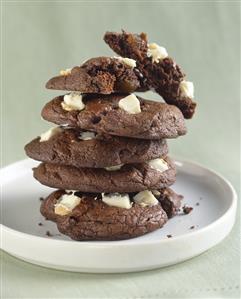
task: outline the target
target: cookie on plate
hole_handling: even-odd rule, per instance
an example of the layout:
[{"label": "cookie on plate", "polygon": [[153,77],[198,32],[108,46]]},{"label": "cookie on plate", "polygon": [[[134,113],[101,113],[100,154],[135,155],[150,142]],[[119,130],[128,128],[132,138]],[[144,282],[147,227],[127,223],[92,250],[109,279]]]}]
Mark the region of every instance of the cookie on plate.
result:
[{"label": "cookie on plate", "polygon": [[73,192],[67,193],[66,191],[58,190],[49,195],[42,203],[41,208],[42,215],[48,219],[56,222],[59,231],[64,234],[75,240],[117,240],[133,238],[153,231],[162,227],[167,222],[168,218],[160,203],[150,194],[152,193],[148,191],[145,193],[149,196],[148,203],[144,203],[139,200],[142,196],[137,194],[138,203],[134,202],[135,194],[114,194],[108,195],[102,194],[89,194],[78,192]]},{"label": "cookie on plate", "polygon": [[96,95],[79,95],[79,107],[72,106],[71,97],[75,97],[70,95],[58,96],[44,106],[42,113],[42,117],[46,120],[61,125],[67,125],[74,128],[88,130],[106,134],[144,139],[154,139],[175,138],[186,133],[186,128],[183,116],[180,110],[175,106],[153,101],[145,100],[134,95],[114,94],[106,96]]},{"label": "cookie on plate", "polygon": [[74,166],[79,168],[84,167],[97,168],[110,167],[123,164],[140,163],[153,159],[166,156],[168,152],[167,144],[165,140],[145,140],[107,135],[99,135],[89,131],[82,131],[65,128],[60,128],[58,131],[54,128],[47,132],[55,131],[49,139],[42,140],[46,133],[28,143],[25,147],[26,154],[33,159],[51,163]]}]

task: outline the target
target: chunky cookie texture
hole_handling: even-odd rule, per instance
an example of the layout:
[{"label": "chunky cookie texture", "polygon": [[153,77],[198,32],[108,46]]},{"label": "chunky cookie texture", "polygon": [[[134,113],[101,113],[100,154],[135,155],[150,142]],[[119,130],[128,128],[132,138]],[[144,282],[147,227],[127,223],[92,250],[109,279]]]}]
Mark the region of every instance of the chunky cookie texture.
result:
[{"label": "chunky cookie texture", "polygon": [[171,189],[169,188],[162,188],[155,193],[155,195],[161,204],[163,209],[164,209],[167,214],[168,218],[170,218],[176,215],[180,209],[183,197],[183,196],[176,193]]},{"label": "chunky cookie texture", "polygon": [[[191,118],[195,111],[196,104],[192,99],[188,93],[184,93],[180,82],[184,81],[185,75],[173,59],[166,55],[165,50],[163,54],[159,49],[152,49],[154,44],[149,45],[148,42],[146,33],[136,34],[128,33],[124,31],[121,33],[111,32],[107,32],[104,37],[105,42],[119,55],[131,58],[136,60],[138,68],[146,80],[145,84],[150,88],[154,88],[157,93],[161,95],[168,104],[176,105],[182,112],[185,118]],[[163,59],[159,59],[153,62],[153,53],[159,50],[160,53],[158,57],[161,57],[164,53]]]},{"label": "chunky cookie texture", "polygon": [[76,66],[64,75],[57,76],[51,79],[47,82],[46,87],[50,89],[63,90],[78,91],[82,93],[89,93],[108,94],[116,92],[130,93],[139,89],[145,89],[141,76],[138,70],[134,67],[120,59],[108,57],[96,57],[88,60],[80,66]]},{"label": "chunky cookie texture", "polygon": [[[167,157],[168,151],[166,139],[179,137],[186,134],[185,118],[191,118],[194,113],[196,104],[193,100],[194,88],[193,83],[185,80],[185,76],[178,65],[170,58],[166,49],[154,43],[148,44],[146,34],[106,32],[104,40],[120,57],[93,57],[81,65],[61,71],[59,75],[49,80],[45,86],[50,89],[67,90],[66,94],[56,97],[44,106],[41,117],[56,125],[40,135],[25,146],[26,153],[29,157],[43,162],[33,169],[34,178],[44,185],[59,189],[48,196],[41,204],[41,213],[47,219],[56,223],[60,232],[75,240],[121,240],[140,236],[160,228],[172,217],[176,215],[180,209],[182,197],[169,188],[176,180],[176,165]],[[166,103],[146,100],[138,96],[135,92],[153,90],[163,97]],[[47,236],[53,236],[47,231]]]},{"label": "chunky cookie texture", "polygon": [[56,97],[53,100],[46,104],[42,111],[42,117],[46,120],[61,125],[67,124],[71,127],[94,131],[99,133],[143,139],[152,139],[175,138],[186,133],[186,128],[183,115],[179,109],[172,105],[147,100],[137,97],[140,103],[141,111],[140,113],[132,114],[119,107],[119,101],[127,96],[123,94],[113,94],[108,96],[94,95],[87,95],[83,96],[83,101],[85,104],[85,109],[80,111],[67,111],[62,108],[63,96]]},{"label": "chunky cookie texture", "polygon": [[60,189],[77,190],[84,192],[89,192],[98,193],[105,192],[109,193],[114,192],[136,192],[148,189],[152,190],[168,186],[174,183],[176,175],[176,171],[174,163],[168,158],[165,159],[169,167],[166,171],[159,171],[145,163],[124,165],[119,169],[115,171],[110,171],[100,168],[92,169],[94,168],[77,168],[72,166],[58,165],[60,164],[41,163],[38,167],[33,169],[35,178],[41,183],[47,186]]},{"label": "chunky cookie texture", "polygon": [[167,155],[168,151],[166,140],[144,140],[107,135],[95,135],[95,133],[82,132],[77,130],[65,128],[61,133],[55,135],[45,142],[41,142],[39,137],[35,139],[25,146],[26,153],[29,157],[40,161],[64,165],[69,165],[77,167],[103,168],[123,164],[140,163]]},{"label": "chunky cookie texture", "polygon": [[68,215],[60,216],[55,214],[55,206],[59,199],[66,191],[59,190],[52,193],[42,202],[41,209],[42,215],[48,219],[56,222],[59,231],[64,234],[75,240],[117,240],[133,238],[153,231],[163,226],[167,221],[168,217],[160,204],[148,207],[143,207],[134,203],[130,209],[125,209],[107,205],[100,200],[100,194],[85,194],[78,192],[74,193],[81,197],[81,202]]}]

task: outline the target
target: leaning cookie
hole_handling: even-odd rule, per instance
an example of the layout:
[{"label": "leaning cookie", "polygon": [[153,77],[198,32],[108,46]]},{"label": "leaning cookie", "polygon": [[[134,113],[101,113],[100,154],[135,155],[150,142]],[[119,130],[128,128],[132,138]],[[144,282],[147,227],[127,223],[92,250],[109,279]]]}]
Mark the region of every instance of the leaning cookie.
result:
[{"label": "leaning cookie", "polygon": [[140,236],[158,229],[162,227],[167,222],[168,218],[165,212],[155,198],[149,199],[147,203],[142,204],[142,195],[137,196],[137,203],[127,194],[122,194],[104,195],[84,194],[80,192],[70,193],[67,194],[65,191],[60,190],[52,193],[44,200],[41,206],[41,212],[43,216],[52,221],[56,222],[59,231],[64,234],[75,240],[115,240],[128,239]]},{"label": "leaning cookie", "polygon": [[107,32],[104,37],[105,42],[119,55],[133,59],[137,61],[137,67],[146,79],[149,88],[154,88],[156,92],[162,96],[167,103],[176,105],[182,112],[185,118],[191,118],[195,111],[196,104],[193,100],[193,92],[194,90],[192,82],[187,81],[184,79],[185,75],[172,58],[170,58],[165,48],[161,47],[154,43],[148,44],[146,33],[136,34],[128,33],[124,31],[121,33]]},{"label": "leaning cookie", "polygon": [[74,68],[61,71],[61,75],[54,77],[47,82],[46,87],[50,89],[63,90],[78,91],[82,93],[90,93],[109,94],[117,92],[129,93],[142,88],[143,83],[138,71],[135,67],[136,65],[134,60],[128,59],[105,57],[99,57],[90,59],[82,64],[81,66],[75,66]]},{"label": "leaning cookie", "polygon": [[41,183],[47,186],[60,189],[77,190],[84,192],[91,192],[95,193],[108,192],[136,192],[148,189],[158,189],[164,187],[169,186],[175,182],[176,173],[175,164],[168,158],[164,159],[156,159],[152,160],[147,163],[135,164],[127,164],[115,170],[109,170],[101,168],[77,168],[72,166],[58,165],[60,164],[41,163],[38,167],[33,169],[34,177]]},{"label": "leaning cookie", "polygon": [[177,107],[163,103],[143,99],[134,95],[113,94],[108,96],[92,95],[78,95],[78,101],[72,99],[76,95],[58,96],[44,106],[42,113],[42,117],[46,120],[61,125],[67,124],[71,127],[93,131],[106,134],[144,139],[152,139],[175,138],[186,133],[186,129],[184,119],[182,113]]},{"label": "leaning cookie", "polygon": [[[122,164],[139,163],[167,155],[168,151],[166,140],[144,140],[107,135],[98,135],[93,132],[81,131],[75,130],[73,129],[53,128],[32,141],[25,146],[26,154],[31,158],[45,162],[74,166],[79,168],[84,167],[96,168],[111,167]],[[47,138],[44,137],[48,134]]]}]

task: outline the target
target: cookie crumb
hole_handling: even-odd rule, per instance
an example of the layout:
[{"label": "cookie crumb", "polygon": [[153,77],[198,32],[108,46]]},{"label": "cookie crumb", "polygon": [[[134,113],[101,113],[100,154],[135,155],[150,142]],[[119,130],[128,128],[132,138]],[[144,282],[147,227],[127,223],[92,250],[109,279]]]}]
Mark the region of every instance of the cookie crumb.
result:
[{"label": "cookie crumb", "polygon": [[199,206],[201,204],[198,202],[197,201],[196,206]]},{"label": "cookie crumb", "polygon": [[49,237],[50,237],[54,236],[49,232],[51,231],[46,231],[46,235]]},{"label": "cookie crumb", "polygon": [[191,211],[193,210],[193,207],[185,206],[181,209],[183,209],[184,214],[188,214],[192,212]]},{"label": "cookie crumb", "polygon": [[168,237],[166,238],[172,238],[172,235],[170,234],[166,236]]},{"label": "cookie crumb", "polygon": [[39,226],[43,226],[43,225],[40,221],[38,224]]},{"label": "cookie crumb", "polygon": [[194,229],[196,227],[194,225],[189,228],[190,229]]},{"label": "cookie crumb", "polygon": [[44,198],[43,197],[39,197],[40,202],[41,201],[44,201]]}]

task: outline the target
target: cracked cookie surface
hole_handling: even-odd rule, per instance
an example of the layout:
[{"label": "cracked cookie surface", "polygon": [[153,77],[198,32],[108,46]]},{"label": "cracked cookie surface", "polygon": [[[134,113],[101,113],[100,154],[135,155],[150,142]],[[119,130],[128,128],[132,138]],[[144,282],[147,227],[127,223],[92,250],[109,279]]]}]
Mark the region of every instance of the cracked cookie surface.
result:
[{"label": "cracked cookie surface", "polygon": [[156,195],[157,200],[158,199],[161,204],[163,209],[164,209],[167,214],[168,218],[170,218],[176,215],[180,209],[183,197],[182,195],[175,193],[172,189],[167,187],[168,188],[163,188],[159,190],[158,191],[159,194]]},{"label": "cracked cookie surface", "polygon": [[88,60],[80,66],[76,66],[66,75],[61,75],[51,78],[46,84],[47,89],[63,90],[78,91],[82,93],[88,93],[109,94],[119,92],[125,93],[129,93],[143,88],[142,78],[140,76],[138,70],[136,70],[117,58],[105,57],[97,57]]},{"label": "cracked cookie surface", "polygon": [[106,96],[96,95],[83,95],[83,101],[85,104],[85,109],[80,111],[67,111],[62,108],[63,96],[58,96],[44,106],[42,113],[42,117],[46,120],[59,125],[69,125],[70,127],[98,132],[98,133],[144,139],[153,139],[174,138],[186,134],[186,128],[184,118],[181,112],[177,107],[163,103],[142,99],[141,97],[137,97],[140,103],[141,112],[136,114],[131,114],[122,109],[118,105],[119,101],[127,95],[119,94],[114,94]]},{"label": "cracked cookie surface", "polygon": [[26,154],[33,159],[56,164],[69,165],[77,167],[83,167],[98,168],[109,167],[122,164],[140,163],[167,155],[168,151],[166,140],[144,140],[107,135],[96,135],[96,137],[90,140],[81,140],[80,137],[81,132],[73,129],[64,129],[63,131],[55,135],[45,142],[41,142],[39,137],[35,139],[25,146]]},{"label": "cracked cookie surface", "polygon": [[163,209],[160,204],[148,207],[143,207],[135,203],[130,209],[119,208],[107,205],[97,198],[95,194],[81,194],[77,192],[75,194],[80,196],[82,198],[80,204],[74,208],[70,214],[63,216],[56,215],[54,212],[54,207],[58,200],[66,191],[58,190],[49,195],[41,204],[41,212],[43,216],[52,221],[56,222],[59,231],[75,240],[116,240],[127,239],[137,237],[153,231],[163,226],[168,220],[166,213]]},{"label": "cracked cookie surface", "polygon": [[136,34],[128,33],[124,31],[122,33],[110,32],[106,32],[104,39],[107,44],[119,55],[135,59],[137,63],[137,67],[143,75],[146,81],[146,85],[151,89],[153,89],[162,96],[165,101],[169,104],[176,105],[182,112],[185,118],[191,118],[195,112],[196,104],[190,97],[181,95],[180,90],[180,83],[184,80],[185,76],[181,69],[171,57],[167,57],[155,63],[152,62],[152,58],[148,54],[148,42],[146,33]]},{"label": "cracked cookie surface", "polygon": [[109,171],[102,168],[78,168],[71,166],[60,165],[58,164],[42,163],[37,167],[33,169],[34,177],[41,183],[47,186],[60,189],[77,190],[84,192],[92,192],[96,193],[107,192],[121,192],[119,193],[128,192],[136,192],[149,189],[149,190],[158,189],[169,186],[175,182],[176,174],[176,169],[174,163],[167,156],[165,160],[168,165],[168,169],[162,172],[155,169],[147,163],[133,164],[127,164],[122,166],[119,170],[113,171]]}]

